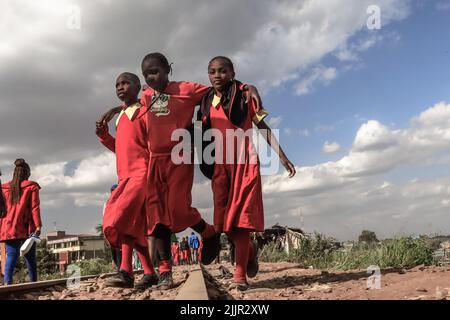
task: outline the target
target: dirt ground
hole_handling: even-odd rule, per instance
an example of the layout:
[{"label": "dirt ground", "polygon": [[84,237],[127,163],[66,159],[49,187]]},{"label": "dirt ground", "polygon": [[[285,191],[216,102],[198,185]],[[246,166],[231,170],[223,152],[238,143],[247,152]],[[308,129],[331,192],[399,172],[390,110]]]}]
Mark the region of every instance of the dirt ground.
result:
[{"label": "dirt ground", "polygon": [[[409,270],[381,270],[380,288],[369,289],[367,280],[370,275],[364,270],[359,270],[328,272],[315,269],[305,269],[296,264],[290,263],[260,263],[260,270],[257,276],[249,280],[250,286],[249,290],[242,292],[235,289],[231,290],[227,289],[234,267],[227,262],[220,264],[213,264],[205,268],[212,277],[206,276],[207,287],[211,299],[262,300],[410,300],[437,300],[450,299],[450,267],[433,267],[419,266]],[[105,278],[99,277],[81,282],[78,288],[69,289],[65,286],[56,286],[35,292],[9,296],[5,299],[20,300],[165,300],[173,300],[184,283],[190,270],[198,266],[179,266],[174,268],[173,274],[176,287],[170,290],[164,291],[153,288],[142,292],[132,289],[109,288],[104,286]],[[143,276],[137,275],[136,280]],[[222,276],[228,273],[228,277]]]},{"label": "dirt ground", "polygon": [[[168,290],[158,290],[155,288],[142,291],[131,289],[105,287],[105,278],[99,277],[80,282],[80,286],[77,288],[70,289],[65,286],[56,286],[34,292],[17,295],[11,295],[6,299],[15,300],[174,300],[184,282],[190,269],[194,268],[194,266],[180,266],[174,268],[173,276],[175,284],[175,288]],[[143,275],[136,275],[135,281],[138,281]]]},{"label": "dirt ground", "polygon": [[[381,272],[379,288],[369,289],[367,280],[370,275],[364,270],[360,270],[329,272],[312,269],[304,269],[294,263],[260,263],[260,271],[256,277],[249,280],[250,286],[249,290],[242,292],[234,289],[228,292],[234,299],[243,300],[262,300],[266,299],[275,300],[384,300],[437,300],[450,299],[450,267],[431,267],[419,266],[409,270],[382,270]],[[216,278],[220,278],[219,265],[212,265],[207,267],[208,272]],[[222,278],[218,280],[225,289],[230,280]],[[222,264],[232,273],[235,268],[227,263]]]}]

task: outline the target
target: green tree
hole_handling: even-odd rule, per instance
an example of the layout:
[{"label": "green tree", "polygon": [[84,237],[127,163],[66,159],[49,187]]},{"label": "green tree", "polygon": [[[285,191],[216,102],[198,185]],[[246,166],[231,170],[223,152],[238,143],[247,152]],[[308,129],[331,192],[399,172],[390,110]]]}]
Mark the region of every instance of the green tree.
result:
[{"label": "green tree", "polygon": [[103,226],[102,224],[98,224],[95,228],[95,229],[98,234],[98,235],[103,236]]},{"label": "green tree", "polygon": [[38,244],[36,249],[37,257],[38,274],[41,275],[53,275],[56,271],[56,262],[57,262],[54,254],[48,248],[46,239],[42,239],[40,243]]},{"label": "green tree", "polygon": [[375,232],[374,232],[367,230],[363,230],[361,234],[358,239],[359,242],[373,243],[378,242],[378,240],[376,236]]}]

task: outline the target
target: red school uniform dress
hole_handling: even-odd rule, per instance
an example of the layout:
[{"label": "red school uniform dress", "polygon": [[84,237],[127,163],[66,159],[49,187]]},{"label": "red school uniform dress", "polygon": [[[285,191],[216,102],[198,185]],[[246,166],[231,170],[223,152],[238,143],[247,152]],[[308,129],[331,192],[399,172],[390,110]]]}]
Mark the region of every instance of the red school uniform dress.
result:
[{"label": "red school uniform dress", "polygon": [[172,243],[171,249],[172,257],[174,264],[175,265],[179,265],[179,248],[178,243]]},{"label": "red school uniform dress", "polygon": [[147,218],[148,229],[146,234],[151,235],[157,224],[165,225],[174,233],[180,232],[200,222],[201,216],[196,208],[192,208],[192,190],[194,174],[194,168],[193,161],[190,163],[174,164],[171,158],[172,148],[180,142],[170,140],[175,129],[191,129],[193,116],[195,108],[200,102],[208,87],[193,82],[169,82],[163,93],[156,92],[150,87],[144,88],[141,103],[149,108],[147,115],[148,121],[148,135],[151,153],[151,159],[149,167],[148,191],[148,198],[149,214]]},{"label": "red school uniform dress", "polygon": [[10,182],[2,185],[6,204],[7,213],[5,217],[0,219],[0,241],[20,239],[27,239],[31,233],[35,231],[37,227],[41,227],[42,225],[40,214],[40,205],[39,192],[40,186],[35,182],[26,180],[21,183],[21,191],[22,193],[19,202],[16,204],[11,204],[10,200],[10,195],[11,189]]},{"label": "red school uniform dress", "polygon": [[[214,227],[219,232],[230,232],[235,228],[242,228],[254,231],[264,231],[264,215],[262,195],[262,187],[258,154],[251,138],[235,139],[233,143],[227,139],[227,131],[232,132],[241,129],[245,132],[253,129],[253,119],[261,119],[256,113],[253,99],[247,104],[246,111],[242,113],[241,126],[237,126],[230,120],[235,96],[240,92],[237,88],[235,83],[230,105],[228,112],[224,110],[219,98],[215,96],[210,106],[209,115],[211,128],[220,130],[222,137],[220,142],[216,140],[216,161],[212,178],[212,186],[214,205]],[[221,142],[223,152],[219,154],[217,146]]]},{"label": "red school uniform dress", "polygon": [[121,112],[116,123],[116,138],[114,138],[108,133],[100,137],[100,142],[107,148],[116,153],[116,163],[118,179],[119,179],[118,185],[111,195],[106,205],[103,220],[103,229],[105,236],[110,244],[114,247],[119,248],[121,244],[121,236],[129,236],[134,238],[138,245],[146,247],[148,246],[145,235],[146,231],[146,218],[147,208],[146,204],[147,174],[149,158],[147,118],[146,116],[147,108],[138,103],[129,107]]}]

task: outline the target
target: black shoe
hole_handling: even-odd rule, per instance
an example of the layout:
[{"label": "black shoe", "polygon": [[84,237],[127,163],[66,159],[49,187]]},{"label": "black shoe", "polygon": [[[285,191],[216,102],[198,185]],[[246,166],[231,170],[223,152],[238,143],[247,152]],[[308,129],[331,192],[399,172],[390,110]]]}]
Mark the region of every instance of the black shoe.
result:
[{"label": "black shoe", "polygon": [[134,286],[134,275],[130,274],[124,270],[119,270],[118,274],[117,275],[107,279],[104,284],[109,287],[131,288],[135,287]]},{"label": "black shoe", "polygon": [[217,257],[220,253],[220,233],[215,233],[214,236],[206,239],[203,239],[203,246],[201,252],[202,255],[201,260],[202,264],[207,265],[211,264]]},{"label": "black shoe", "polygon": [[244,291],[248,290],[249,286],[249,284],[245,282],[244,283],[232,281],[227,288],[231,290],[236,289],[240,291]]},{"label": "black shoe", "polygon": [[134,286],[135,289],[141,290],[145,290],[152,287],[153,285],[157,285],[159,281],[159,279],[157,275],[155,274],[150,274],[152,275],[146,274],[144,274],[144,275]]},{"label": "black shoe", "polygon": [[251,260],[249,260],[247,267],[247,276],[250,278],[254,278],[258,272],[259,271],[258,256],[258,245],[256,241],[252,241],[253,247],[253,256]]},{"label": "black shoe", "polygon": [[164,290],[168,290],[174,287],[174,284],[172,276],[172,272],[164,272],[160,274],[158,285],[158,289]]}]

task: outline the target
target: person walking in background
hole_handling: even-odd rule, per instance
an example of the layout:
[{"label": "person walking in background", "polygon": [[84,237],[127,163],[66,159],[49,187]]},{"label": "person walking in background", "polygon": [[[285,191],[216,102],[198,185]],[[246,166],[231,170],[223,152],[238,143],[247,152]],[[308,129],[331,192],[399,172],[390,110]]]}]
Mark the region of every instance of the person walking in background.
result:
[{"label": "person walking in background", "polygon": [[189,237],[189,241],[188,239],[189,245],[191,250],[190,250],[192,258],[192,262],[194,263],[198,263],[198,249],[200,245],[199,243],[199,239],[195,234],[193,231]]},{"label": "person walking in background", "polygon": [[190,264],[189,253],[189,245],[187,239],[187,237],[183,237],[182,240],[182,242],[180,244],[180,249],[182,253],[182,258],[183,264]]},{"label": "person walking in background", "polygon": [[[20,249],[25,240],[32,235],[39,236],[41,231],[42,221],[41,223],[39,191],[40,187],[36,182],[28,180],[31,174],[30,166],[23,159],[17,159],[14,163],[15,167],[12,181],[2,185],[2,192],[4,192],[4,198],[6,210],[0,219],[0,241],[5,242],[6,246],[7,257],[5,267],[4,284],[9,285],[13,283],[13,277],[14,269],[20,254]],[[30,282],[36,282],[38,277],[37,271],[36,252],[36,244],[33,244],[30,250],[24,255],[28,271]]]},{"label": "person walking in background", "polygon": [[172,242],[171,249],[173,265],[176,266],[178,266],[180,264],[179,255],[179,251],[180,251],[178,242]]}]

